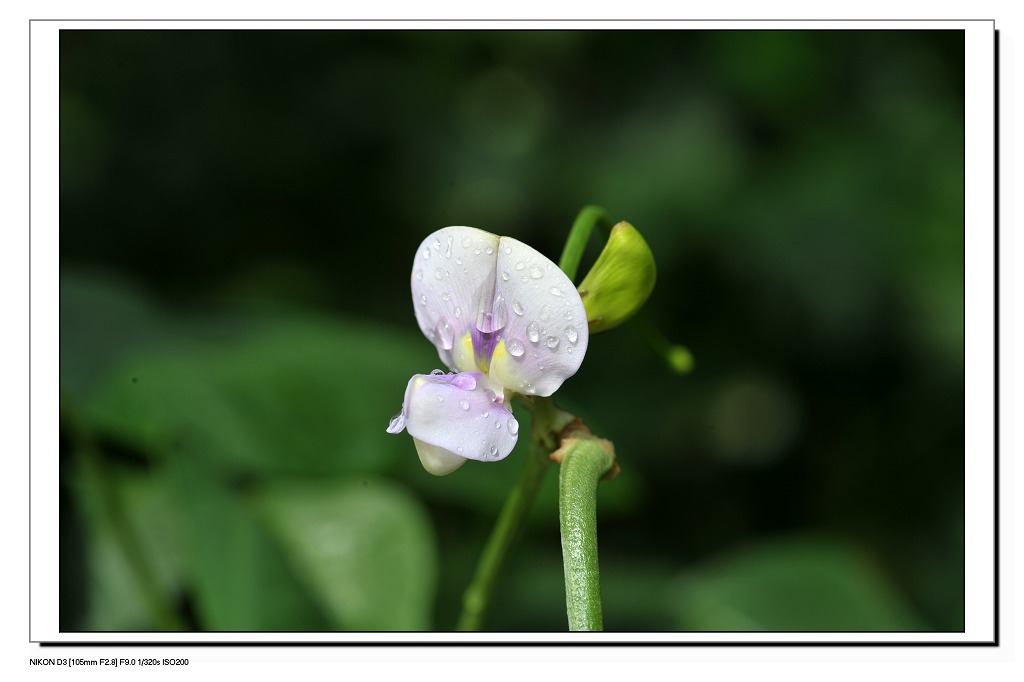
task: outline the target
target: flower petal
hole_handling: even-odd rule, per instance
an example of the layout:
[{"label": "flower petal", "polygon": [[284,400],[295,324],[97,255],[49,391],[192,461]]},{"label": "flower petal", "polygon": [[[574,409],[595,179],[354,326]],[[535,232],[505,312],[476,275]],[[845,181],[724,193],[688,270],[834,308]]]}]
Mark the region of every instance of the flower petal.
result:
[{"label": "flower petal", "polygon": [[491,332],[490,324],[495,293],[496,259],[499,236],[471,227],[454,226],[441,229],[428,236],[421,244],[414,260],[411,283],[415,315],[421,331],[437,347],[440,359],[452,370],[470,372],[479,369],[473,339],[479,339],[478,323],[489,327],[481,331]]},{"label": "flower petal", "polygon": [[[454,457],[484,461],[499,461],[513,450],[518,438],[519,423],[502,403],[503,398],[490,388],[486,376],[480,373],[462,373],[453,375],[416,375],[409,381],[404,402],[405,426],[411,436],[425,444],[443,449]],[[430,451],[431,458],[440,460],[435,451]],[[422,462],[424,458],[424,450],[418,445]],[[449,463],[452,458],[443,458]]]},{"label": "flower petal", "polygon": [[555,392],[565,380],[579,369],[588,345],[589,334],[586,313],[581,299],[573,283],[553,262],[531,247],[511,237],[501,237],[497,248],[495,310],[507,306],[508,318],[501,332],[501,341],[494,349],[488,370],[492,379],[519,393],[547,396]]}]

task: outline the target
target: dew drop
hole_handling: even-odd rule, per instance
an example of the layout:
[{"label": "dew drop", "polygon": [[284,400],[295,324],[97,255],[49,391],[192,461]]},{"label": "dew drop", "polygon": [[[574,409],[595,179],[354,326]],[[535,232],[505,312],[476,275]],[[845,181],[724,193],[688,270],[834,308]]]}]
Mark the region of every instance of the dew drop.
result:
[{"label": "dew drop", "polygon": [[472,244],[472,239],[468,236],[467,236],[462,239],[461,243],[463,247],[469,249]]},{"label": "dew drop", "polygon": [[440,250],[441,246],[440,240],[436,237],[433,241],[433,243],[434,249],[439,250]]},{"label": "dew drop", "polygon": [[556,350],[559,345],[559,339],[554,336],[548,336],[545,340],[544,344],[551,350]]},{"label": "dew drop", "polygon": [[470,373],[462,373],[454,376],[451,381],[452,386],[465,390],[472,390],[476,388],[477,382],[475,378]]},{"label": "dew drop", "polygon": [[571,327],[566,327],[565,332],[567,338],[570,343],[574,344],[578,341],[578,336],[577,332],[575,328],[570,326]]},{"label": "dew drop", "polygon": [[525,267],[524,263],[520,261],[516,263],[515,268],[518,271],[522,271]]},{"label": "dew drop", "polygon": [[444,278],[444,272],[442,268],[439,267],[435,269],[434,274],[435,278],[439,280]]},{"label": "dew drop", "polygon": [[470,408],[469,402],[467,400],[463,399],[459,401],[459,403],[460,408],[464,411],[468,411]]},{"label": "dew drop", "polygon": [[490,255],[493,254],[493,248],[489,246],[485,248],[485,250],[486,254]]},{"label": "dew drop", "polygon": [[536,263],[530,267],[529,273],[531,278],[536,279],[540,279],[544,274],[541,268]]},{"label": "dew drop", "polygon": [[414,274],[415,277],[417,281],[422,281],[423,273],[421,269],[417,269]]},{"label": "dew drop", "polygon": [[510,278],[508,273],[507,271],[503,271],[501,275],[501,277],[503,281],[508,282]]},{"label": "dew drop", "polygon": [[539,325],[535,322],[531,322],[527,327],[527,334],[530,342],[535,343],[539,342]]},{"label": "dew drop", "polygon": [[438,339],[443,350],[449,350],[453,347],[454,337],[454,332],[450,324],[445,319],[438,322],[436,329],[438,338]]},{"label": "dew drop", "polygon": [[481,418],[485,419],[489,417],[489,412],[487,411],[485,411],[481,413]]},{"label": "dew drop", "polygon": [[523,344],[517,339],[510,339],[507,344],[508,353],[514,357],[521,357],[525,351]]},{"label": "dew drop", "polygon": [[479,255],[480,253],[480,249],[474,249],[474,255]]},{"label": "dew drop", "polygon": [[437,402],[439,403],[443,403],[444,400],[442,396],[438,395],[437,398]]},{"label": "dew drop", "polygon": [[490,454],[492,457],[497,455],[498,450],[496,446],[495,445],[491,445],[489,449]]},{"label": "dew drop", "polygon": [[458,319],[461,315],[461,307],[457,306],[454,311],[454,316]]},{"label": "dew drop", "polygon": [[447,239],[445,254],[446,258],[450,258],[452,254],[452,248],[451,250],[453,238],[450,235]]},{"label": "dew drop", "polygon": [[448,301],[449,301],[451,297],[449,293],[447,292],[446,292],[442,294],[442,300],[447,302]]},{"label": "dew drop", "polygon": [[497,430],[501,428],[501,425],[499,421],[495,421],[494,424],[495,429]]},{"label": "dew drop", "polygon": [[520,280],[522,283],[526,283],[528,280],[527,276],[526,275],[522,275],[524,276],[521,276]]},{"label": "dew drop", "polygon": [[556,286],[550,289],[550,293],[554,296],[561,297],[563,294],[560,288]]},{"label": "dew drop", "polygon": [[439,369],[435,369],[431,371],[431,376],[437,377],[438,376],[442,376],[446,373],[443,370]]},{"label": "dew drop", "polygon": [[506,247],[505,250],[505,254],[507,255],[511,255],[512,249],[511,251],[511,247]]},{"label": "dew drop", "polygon": [[572,321],[574,317],[572,311],[566,311],[565,315],[565,319],[568,321]]},{"label": "dew drop", "polygon": [[514,436],[518,433],[519,425],[516,419],[512,418],[507,422],[507,427],[510,434]]},{"label": "dew drop", "polygon": [[522,306],[519,301],[515,300],[512,306],[513,311],[516,315],[521,316],[524,314],[524,310]]},{"label": "dew drop", "polygon": [[425,260],[429,260],[430,256],[430,252],[429,247],[422,252],[423,259]]},{"label": "dew drop", "polygon": [[427,303],[427,296],[423,293],[420,297],[420,301],[421,305],[426,305]]}]

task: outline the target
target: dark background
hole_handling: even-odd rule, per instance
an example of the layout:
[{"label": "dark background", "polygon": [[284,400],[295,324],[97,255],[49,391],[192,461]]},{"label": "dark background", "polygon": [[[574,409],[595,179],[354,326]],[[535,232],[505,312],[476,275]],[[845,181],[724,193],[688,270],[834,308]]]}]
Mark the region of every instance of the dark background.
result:
[{"label": "dark background", "polygon": [[[410,376],[441,365],[414,322],[408,281],[415,248],[428,233],[447,225],[469,225],[521,239],[556,260],[577,210],[593,202],[641,230],[658,260],[658,284],[645,312],[661,334],[693,351],[694,371],[674,375],[629,325],[593,338],[585,362],[556,398],[615,444],[623,474],[599,489],[599,525],[605,624],[608,630],[962,630],[964,613],[963,33],[958,31],[61,31],[60,44],[61,630],[453,629],[462,596],[498,509],[517,476],[526,440],[501,464],[471,463],[444,479],[423,473],[409,437],[384,433]],[[554,472],[550,475],[500,584],[487,626],[499,630],[564,630],[565,618]]]}]

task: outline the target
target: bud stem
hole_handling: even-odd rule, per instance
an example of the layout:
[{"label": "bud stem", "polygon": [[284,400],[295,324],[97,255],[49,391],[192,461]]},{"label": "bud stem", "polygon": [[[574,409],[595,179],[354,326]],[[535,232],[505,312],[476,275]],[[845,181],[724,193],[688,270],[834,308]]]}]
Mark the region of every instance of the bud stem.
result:
[{"label": "bud stem", "polygon": [[596,225],[607,237],[614,223],[605,208],[594,205],[589,205],[581,209],[572,227],[566,242],[558,265],[571,281],[575,281],[580,262],[590,236]]}]

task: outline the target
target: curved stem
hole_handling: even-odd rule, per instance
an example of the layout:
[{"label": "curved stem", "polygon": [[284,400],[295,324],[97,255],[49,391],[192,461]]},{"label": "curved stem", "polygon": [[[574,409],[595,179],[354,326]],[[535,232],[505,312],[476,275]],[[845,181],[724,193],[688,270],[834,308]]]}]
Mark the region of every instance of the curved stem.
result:
[{"label": "curved stem", "polygon": [[594,205],[589,205],[581,209],[572,227],[560,257],[559,266],[570,280],[575,280],[580,261],[593,228],[597,226],[606,236],[610,231],[613,224],[611,217],[604,208]]},{"label": "curved stem", "polygon": [[535,398],[531,406],[533,415],[529,450],[520,478],[503,505],[493,531],[480,558],[475,574],[463,597],[463,609],[456,627],[461,631],[475,631],[481,628],[496,583],[509,552],[517,538],[536,493],[550,464],[549,454],[556,449],[558,433],[572,420],[573,416],[558,409],[550,398]]},{"label": "curved stem", "polygon": [[596,511],[596,493],[599,480],[614,469],[614,456],[610,443],[595,438],[588,434],[579,438],[567,438],[556,456],[560,458],[559,491],[559,512],[569,630],[574,631],[599,631],[603,629],[597,544]]}]

